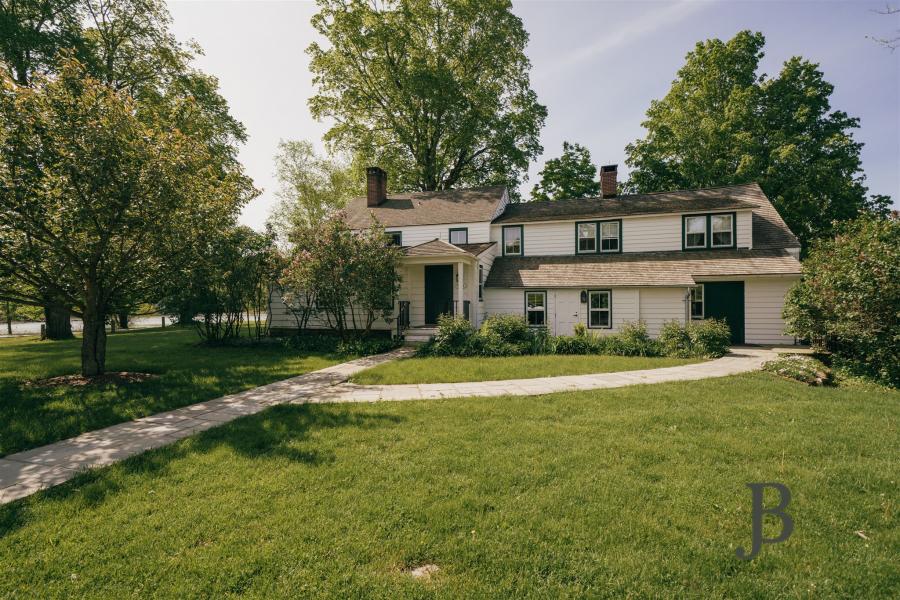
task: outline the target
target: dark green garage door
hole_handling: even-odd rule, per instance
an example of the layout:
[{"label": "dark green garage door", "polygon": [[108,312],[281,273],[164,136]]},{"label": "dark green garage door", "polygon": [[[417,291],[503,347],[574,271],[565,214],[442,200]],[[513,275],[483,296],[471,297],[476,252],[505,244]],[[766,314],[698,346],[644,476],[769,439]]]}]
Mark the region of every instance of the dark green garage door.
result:
[{"label": "dark green garage door", "polygon": [[744,344],[744,325],[745,321],[744,306],[744,282],[710,282],[704,283],[705,317],[710,318],[725,319],[730,327],[733,344]]}]

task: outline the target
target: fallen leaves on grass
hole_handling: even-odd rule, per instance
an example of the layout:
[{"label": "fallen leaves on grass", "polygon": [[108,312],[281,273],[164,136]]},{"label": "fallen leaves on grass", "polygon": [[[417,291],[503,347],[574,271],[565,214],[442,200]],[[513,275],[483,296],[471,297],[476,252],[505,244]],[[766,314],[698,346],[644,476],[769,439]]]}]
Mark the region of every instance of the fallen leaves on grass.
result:
[{"label": "fallen leaves on grass", "polygon": [[54,387],[78,387],[92,385],[138,383],[158,378],[156,374],[123,371],[121,372],[109,372],[99,376],[87,377],[80,375],[66,375],[43,379],[25,382],[24,386],[31,388]]}]

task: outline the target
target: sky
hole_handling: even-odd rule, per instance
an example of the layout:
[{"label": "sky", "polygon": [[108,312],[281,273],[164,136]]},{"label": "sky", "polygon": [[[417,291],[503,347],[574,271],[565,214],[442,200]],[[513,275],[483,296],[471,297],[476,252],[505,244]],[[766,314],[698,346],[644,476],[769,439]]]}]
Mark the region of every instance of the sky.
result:
[{"label": "sky", "polygon": [[[640,124],[652,99],[664,97],[686,55],[698,41],[712,38],[729,39],[743,29],[763,32],[767,40],[761,72],[776,76],[785,60],[797,54],[820,65],[826,79],[835,86],[831,106],[861,119],[855,138],[863,143],[862,162],[870,192],[892,195],[895,207],[900,206],[900,49],[892,52],[866,37],[894,37],[900,28],[900,14],[885,16],[874,11],[884,9],[884,2],[807,0],[788,2],[771,0],[573,1],[534,0],[514,3],[512,11],[522,19],[531,39],[525,51],[532,62],[531,85],[550,114],[540,137],[545,153],[532,164],[522,190],[526,198],[545,160],[560,155],[563,141],[577,142],[588,148],[596,165],[618,164],[620,181],[627,177],[624,146],[645,134]],[[280,139],[307,139],[323,152],[322,136],[330,124],[313,119],[306,102],[314,92],[305,48],[318,37],[309,22],[316,9],[313,2],[169,0],[174,33],[182,42],[193,38],[205,51],[196,66],[220,79],[221,92],[229,102],[233,115],[245,124],[250,139],[240,150],[240,160],[263,193],[244,208],[240,221],[260,230],[277,200],[273,159]]]}]

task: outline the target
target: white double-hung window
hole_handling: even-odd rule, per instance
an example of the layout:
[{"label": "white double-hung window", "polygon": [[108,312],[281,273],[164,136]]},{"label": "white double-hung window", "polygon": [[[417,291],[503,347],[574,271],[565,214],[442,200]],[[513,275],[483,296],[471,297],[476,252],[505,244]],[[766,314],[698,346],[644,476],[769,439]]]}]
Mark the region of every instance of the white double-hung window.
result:
[{"label": "white double-hung window", "polygon": [[611,315],[611,290],[592,290],[588,292],[588,328],[611,328],[612,324]]},{"label": "white double-hung window", "polygon": [[684,218],[684,247],[687,249],[706,248],[706,229],[707,219],[705,215],[699,216],[689,216]]},{"label": "white double-hung window", "polygon": [[704,288],[703,283],[690,289],[690,315],[692,320],[699,320],[704,319]]},{"label": "white double-hung window", "polygon": [[597,223],[591,222],[577,224],[577,241],[578,245],[577,249],[578,253],[592,253],[596,252],[597,246]]},{"label": "white double-hung window", "polygon": [[730,247],[734,245],[734,216],[731,214],[725,214],[721,215],[711,215],[711,246],[715,248],[720,247]]},{"label": "white double-hung window", "polygon": [[523,255],[523,228],[520,224],[515,226],[505,226],[502,230],[503,254],[507,256],[512,255]]},{"label": "white double-hung window", "polygon": [[611,221],[600,223],[601,231],[601,252],[620,252],[620,228],[621,226],[619,221]]},{"label": "white double-hung window", "polygon": [[526,311],[526,318],[529,326],[546,326],[546,305],[547,296],[545,291],[529,291],[525,293]]}]

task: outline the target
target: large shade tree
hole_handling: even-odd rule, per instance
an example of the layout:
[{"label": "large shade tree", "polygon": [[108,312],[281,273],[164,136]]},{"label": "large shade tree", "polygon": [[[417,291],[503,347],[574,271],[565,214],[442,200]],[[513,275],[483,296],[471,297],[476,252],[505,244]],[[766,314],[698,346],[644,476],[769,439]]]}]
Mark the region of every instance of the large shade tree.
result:
[{"label": "large shade tree", "polygon": [[348,149],[390,172],[390,186],[402,190],[439,190],[462,186],[506,184],[514,191],[532,159],[540,154],[539,133],[547,114],[529,83],[530,62],[524,52],[528,37],[521,20],[512,13],[509,0],[438,0],[364,1],[318,0],[319,10],[311,22],[328,44],[312,43],[308,49],[317,93],[309,100],[313,116],[335,120],[324,139],[335,147]]},{"label": "large shade tree", "polygon": [[539,175],[540,179],[539,183],[533,187],[532,200],[556,200],[570,198],[580,198],[598,195],[600,186],[597,180],[597,170],[591,159],[590,152],[584,147],[576,143],[570,143],[566,141],[563,145],[563,152],[561,156],[547,160]]},{"label": "large shade tree", "polygon": [[627,164],[632,168],[627,186],[631,191],[646,192],[758,182],[805,246],[813,239],[831,233],[833,221],[850,219],[867,212],[884,212],[889,201],[883,196],[867,198],[860,158],[861,143],[852,138],[859,120],[831,107],[832,85],[825,80],[817,65],[796,56],[785,62],[779,75],[771,79],[757,73],[765,42],[763,34],[744,31],[726,42],[714,38],[697,44],[686,59],[666,97],[652,102],[644,122],[647,136],[626,146]]},{"label": "large shade tree", "polygon": [[66,60],[57,75],[36,77],[31,87],[20,86],[4,75],[0,92],[0,261],[6,270],[50,288],[83,317],[82,372],[87,377],[105,372],[106,318],[125,298],[150,296],[171,267],[188,261],[190,232],[232,219],[248,193],[241,173],[222,173],[210,147],[150,113],[141,115],[133,98],[88,75],[76,60]]},{"label": "large shade tree", "polygon": [[[21,86],[30,85],[36,75],[56,73],[63,58],[74,56],[80,60],[85,71],[98,80],[132,99],[135,111],[144,123],[164,121],[205,145],[210,152],[205,155],[220,179],[232,178],[242,169],[237,161],[237,145],[246,138],[243,126],[229,114],[227,104],[219,93],[216,79],[192,67],[190,62],[200,50],[195,46],[180,44],[170,32],[171,20],[163,0],[0,0],[0,59],[13,79]],[[6,279],[9,285],[0,284],[0,297],[14,298],[16,302],[44,307],[49,337],[55,339],[70,336],[69,313],[71,308],[56,290],[63,285],[54,275],[55,265],[46,265],[39,281],[18,270]],[[116,312],[123,314],[138,303],[157,299],[140,297],[124,288],[114,301]],[[210,230],[209,224],[204,224],[183,242],[187,248],[199,248],[199,238]]]}]

